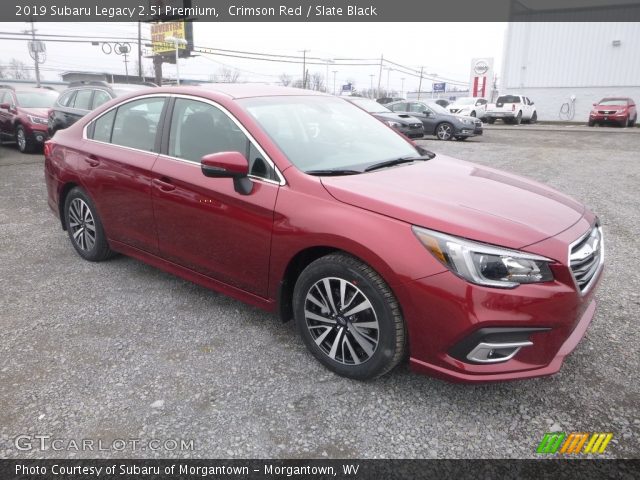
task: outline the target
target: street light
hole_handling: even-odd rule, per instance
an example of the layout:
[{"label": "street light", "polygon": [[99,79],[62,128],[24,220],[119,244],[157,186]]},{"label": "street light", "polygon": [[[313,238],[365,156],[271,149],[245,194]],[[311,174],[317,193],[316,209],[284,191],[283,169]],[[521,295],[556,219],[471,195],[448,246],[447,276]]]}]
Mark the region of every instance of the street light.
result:
[{"label": "street light", "polygon": [[179,45],[187,45],[187,41],[184,39],[171,36],[165,38],[165,42],[173,43],[175,47],[176,70],[177,80],[177,84],[179,87],[180,83],[179,59]]},{"label": "street light", "polygon": [[332,70],[333,76],[333,91],[334,97],[336,94],[336,75],[338,72],[339,71],[335,70],[333,72]]},{"label": "street light", "polygon": [[404,98],[404,85],[405,77],[402,77],[401,80],[402,84],[401,91],[401,97]]}]

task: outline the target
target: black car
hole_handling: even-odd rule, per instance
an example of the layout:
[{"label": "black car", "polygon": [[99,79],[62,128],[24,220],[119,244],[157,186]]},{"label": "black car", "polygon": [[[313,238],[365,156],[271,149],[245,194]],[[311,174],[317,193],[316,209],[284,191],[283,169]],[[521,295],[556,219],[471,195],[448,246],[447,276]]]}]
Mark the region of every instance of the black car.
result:
[{"label": "black car", "polygon": [[112,99],[125,94],[141,89],[156,86],[152,83],[138,84],[129,84],[109,83],[101,81],[80,81],[70,83],[67,89],[60,96],[54,105],[49,111],[48,118],[48,130],[50,137],[58,130],[66,128],[70,126],[89,112],[94,109]]},{"label": "black car", "polygon": [[401,133],[409,138],[422,138],[424,135],[423,123],[417,118],[408,114],[392,112],[389,108],[367,98],[357,97],[347,97],[346,100],[361,108],[391,127],[397,130]]},{"label": "black car", "polygon": [[483,134],[482,121],[479,119],[472,117],[453,115],[438,104],[432,101],[402,101],[389,104],[385,106],[394,112],[414,116],[422,121],[426,135],[434,135],[440,140],[451,140],[454,138],[458,140],[465,140],[470,137]]},{"label": "black car", "polygon": [[395,101],[399,101],[404,100],[403,98],[399,97],[381,97],[383,98],[378,98],[376,101],[381,104],[384,105]]}]

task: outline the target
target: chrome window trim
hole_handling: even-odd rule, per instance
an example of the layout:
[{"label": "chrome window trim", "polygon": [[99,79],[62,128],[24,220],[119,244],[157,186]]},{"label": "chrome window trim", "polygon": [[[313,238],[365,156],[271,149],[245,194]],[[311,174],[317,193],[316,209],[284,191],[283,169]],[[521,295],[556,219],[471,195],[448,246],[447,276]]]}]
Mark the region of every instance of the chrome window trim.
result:
[{"label": "chrome window trim", "polygon": [[[567,264],[571,274],[571,276],[577,291],[581,296],[585,296],[592,288],[603,269],[605,253],[604,240],[602,226],[597,222],[576,240],[570,244],[568,249]],[[589,237],[595,228],[598,229],[600,236],[600,257],[597,269],[585,287],[581,290],[571,267],[571,256],[573,247],[582,242],[585,238]]]},{"label": "chrome window trim", "polygon": [[84,125],[82,135],[83,140],[93,142],[109,145],[145,153],[151,153],[166,158],[191,164],[200,167],[200,163],[195,161],[175,157],[157,152],[152,152],[119,145],[107,142],[98,141],[87,137],[87,130],[89,126],[111,111],[125,104],[145,98],[162,97],[169,99],[174,98],[182,98],[207,103],[222,111],[245,135],[255,146],[276,173],[278,180],[273,180],[251,175],[247,176],[253,180],[257,180],[282,186],[286,185],[286,179],[275,164],[267,154],[262,147],[241,123],[225,107],[210,99],[192,95],[164,93],[152,93],[144,95],[137,96],[126,101],[116,104],[95,117]]}]

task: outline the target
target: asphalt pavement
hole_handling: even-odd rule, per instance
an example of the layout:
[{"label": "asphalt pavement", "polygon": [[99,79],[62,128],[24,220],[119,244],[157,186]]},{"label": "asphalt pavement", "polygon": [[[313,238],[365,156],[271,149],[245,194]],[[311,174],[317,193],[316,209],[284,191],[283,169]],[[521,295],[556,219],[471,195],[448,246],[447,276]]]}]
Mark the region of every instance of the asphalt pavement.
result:
[{"label": "asphalt pavement", "polygon": [[[603,221],[606,245],[606,276],[597,295],[599,306],[592,327],[557,375],[539,379],[475,386],[452,384],[415,374],[404,364],[379,380],[359,382],[339,377],[324,369],[306,350],[291,323],[283,324],[274,316],[122,256],[97,264],[81,261],[46,204],[42,154],[20,155],[10,143],[0,148],[0,458],[116,458],[139,457],[230,458],[536,458],[535,450],[546,431],[613,432],[613,438],[604,456],[624,458],[640,457],[640,357],[639,353],[640,271],[637,266],[640,243],[640,136],[581,132],[518,129],[487,129],[484,136],[463,142],[420,141],[427,149],[528,176],[574,196],[594,210]],[[94,449],[72,448],[84,440],[94,441]],[[139,440],[120,451],[116,440]],[[96,450],[98,441],[106,450]]]}]

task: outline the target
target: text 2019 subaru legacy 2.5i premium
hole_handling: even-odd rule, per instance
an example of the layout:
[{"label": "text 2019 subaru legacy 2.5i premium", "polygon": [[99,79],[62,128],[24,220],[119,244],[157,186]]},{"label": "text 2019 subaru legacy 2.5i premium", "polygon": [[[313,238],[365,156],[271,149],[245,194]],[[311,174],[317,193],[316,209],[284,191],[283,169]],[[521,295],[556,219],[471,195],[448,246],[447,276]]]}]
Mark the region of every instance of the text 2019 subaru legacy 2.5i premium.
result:
[{"label": "text 2019 subaru legacy 2.5i premium", "polygon": [[455,381],[479,382],[540,376],[555,373],[583,335],[595,313],[594,293],[603,267],[602,230],[595,215],[578,202],[543,185],[504,172],[425,151],[357,107],[339,98],[295,89],[236,85],[207,87],[172,87],[140,92],[113,100],[56,135],[45,147],[48,200],[79,255],[89,261],[105,260],[114,252],[123,253],[210,288],[280,314],[285,321],[294,318],[305,344],[322,364],[341,375],[361,379],[382,375],[408,356],[414,370]]}]

